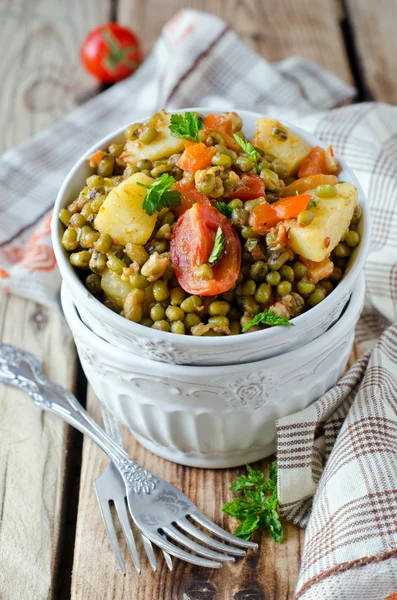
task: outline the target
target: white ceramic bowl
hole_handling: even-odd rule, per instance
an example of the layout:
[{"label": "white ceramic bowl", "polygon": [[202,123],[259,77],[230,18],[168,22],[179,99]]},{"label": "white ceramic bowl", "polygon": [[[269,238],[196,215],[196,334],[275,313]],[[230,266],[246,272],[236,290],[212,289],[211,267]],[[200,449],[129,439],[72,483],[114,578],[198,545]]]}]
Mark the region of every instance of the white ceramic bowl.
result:
[{"label": "white ceramic bowl", "polygon": [[275,423],[277,419],[305,408],[336,383],[344,371],[353,343],[355,326],[362,308],[364,299],[364,278],[362,274],[357,281],[349,303],[339,320],[322,336],[298,349],[278,357],[232,366],[191,366],[169,365],[142,358],[112,346],[91,332],[80,319],[68,288],[62,284],[62,304],[65,315],[73,334],[84,371],[97,396],[105,403],[122,424],[127,425],[142,445],[164,458],[189,466],[214,468],[231,467],[260,459],[275,452],[276,434]]},{"label": "white ceramic bowl", "polygon": [[[208,365],[237,364],[279,355],[303,345],[321,335],[338,319],[362,270],[370,246],[370,219],[368,206],[359,182],[344,161],[338,158],[342,168],[340,179],[355,184],[359,191],[359,202],[363,209],[363,218],[360,225],[361,243],[354,251],[348,268],[343,279],[332,293],[321,303],[307,312],[293,319],[294,327],[275,327],[245,335],[217,337],[198,337],[177,335],[148,328],[127,320],[108,309],[87,290],[70,264],[60,241],[64,228],[58,219],[59,210],[73,201],[85,184],[86,177],[91,173],[85,157],[98,149],[106,148],[111,142],[121,140],[125,127],[99,142],[80,159],[68,174],[57,197],[52,224],[52,236],[54,249],[63,280],[66,282],[83,322],[96,334],[116,347],[146,358],[173,364]],[[244,122],[244,130],[249,137],[253,135],[256,121],[260,114],[238,110]],[[322,142],[307,132],[285,123],[295,132],[311,144],[325,146]],[[200,113],[218,112],[196,108]]]}]

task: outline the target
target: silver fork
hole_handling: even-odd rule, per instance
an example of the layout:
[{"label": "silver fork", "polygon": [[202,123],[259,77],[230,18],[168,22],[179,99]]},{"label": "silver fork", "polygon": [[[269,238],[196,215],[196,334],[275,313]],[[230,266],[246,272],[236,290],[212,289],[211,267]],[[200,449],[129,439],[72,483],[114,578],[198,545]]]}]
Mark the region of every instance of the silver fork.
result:
[{"label": "silver fork", "polygon": [[[128,549],[136,569],[140,573],[140,562],[135,543],[134,535],[131,527],[126,502],[126,488],[119,472],[111,461],[103,472],[94,482],[95,489],[97,498],[107,534],[120,569],[125,575],[125,566],[118,541],[109,503],[113,502],[122,529],[125,537]],[[119,424],[113,415],[102,401],[98,399],[106,431],[111,438],[122,448],[124,448],[123,439]],[[141,533],[144,548],[149,561],[154,571],[156,571],[156,559],[151,542]],[[169,570],[172,570],[172,560],[170,555],[163,550],[164,557]]]},{"label": "silver fork", "polygon": [[[35,356],[11,346],[0,344],[0,381],[24,390],[40,408],[54,413],[94,440],[108,455],[120,474],[125,484],[127,501],[131,517],[140,531],[152,542],[173,556],[202,567],[217,568],[224,562],[233,562],[236,556],[244,556],[247,548],[256,548],[257,544],[235,537],[218,526],[208,518],[181,492],[174,486],[141,467],[101,429],[79,403],[73,394],[61,386],[47,380],[44,374],[42,362]],[[209,536],[208,532],[214,534],[219,539]],[[193,552],[186,552],[180,545]],[[206,532],[196,526],[201,526]]]}]

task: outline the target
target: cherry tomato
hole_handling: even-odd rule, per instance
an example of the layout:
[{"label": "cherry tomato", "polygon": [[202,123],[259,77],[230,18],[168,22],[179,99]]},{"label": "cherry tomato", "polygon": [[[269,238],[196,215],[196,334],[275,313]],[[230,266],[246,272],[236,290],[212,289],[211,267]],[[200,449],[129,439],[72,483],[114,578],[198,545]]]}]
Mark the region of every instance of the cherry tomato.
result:
[{"label": "cherry tomato", "polygon": [[[214,207],[201,204],[194,204],[192,208],[186,211],[177,221],[171,240],[171,259],[174,267],[174,271],[179,284],[187,293],[196,295],[209,296],[220,294],[229,290],[235,283],[239,273],[241,261],[241,245],[238,237],[228,218],[221,213]],[[215,238],[218,227],[221,227],[223,236],[227,239],[221,260],[216,264],[211,266],[214,277],[206,280],[194,275],[197,267],[207,262],[213,248]]]},{"label": "cherry tomato", "polygon": [[261,197],[265,197],[265,187],[264,182],[259,176],[252,174],[244,174],[241,179],[243,185],[239,189],[226,193],[223,197],[231,199],[237,198],[243,201],[254,199]]},{"label": "cherry tomato", "polygon": [[114,23],[108,23],[97,28],[90,32],[84,40],[80,50],[80,56],[86,70],[103,83],[111,83],[119,81],[125,78],[133,73],[141,63],[143,58],[140,50],[138,37],[131,31]]},{"label": "cherry tomato", "polygon": [[210,201],[207,196],[198,190],[193,183],[186,181],[182,179],[174,184],[173,189],[178,190],[181,194],[181,206],[176,208],[172,209],[175,215],[179,216],[192,207],[196,203],[200,204],[211,205]]}]

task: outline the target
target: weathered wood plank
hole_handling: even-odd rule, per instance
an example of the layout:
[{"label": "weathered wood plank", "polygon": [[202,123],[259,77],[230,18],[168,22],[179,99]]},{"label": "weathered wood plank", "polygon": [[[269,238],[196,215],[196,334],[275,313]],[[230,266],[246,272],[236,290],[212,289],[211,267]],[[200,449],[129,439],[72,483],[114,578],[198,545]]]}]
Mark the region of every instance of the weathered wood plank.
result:
[{"label": "weathered wood plank", "polygon": [[252,47],[270,61],[276,61],[294,55],[300,55],[334,72],[347,81],[351,82],[351,74],[344,48],[334,2],[330,0],[301,0],[297,2],[290,0],[214,0],[152,0],[144,2],[125,0],[119,0],[117,16],[120,23],[133,28],[140,36],[145,52],[149,52],[163,25],[181,8],[192,8],[209,12],[221,17]]},{"label": "weathered wood plank", "polygon": [[[22,392],[1,385],[0,390],[0,596],[3,600],[46,599],[53,594],[53,574],[57,564],[62,510],[65,501],[63,486],[65,472],[68,429],[55,417],[41,413]],[[27,0],[21,0],[0,9],[2,27],[0,73],[2,84],[0,88],[0,152],[16,145],[70,111],[87,94],[95,93],[98,85],[79,68],[78,46],[87,30],[108,19],[109,1],[101,0],[96,2],[73,0],[67,3],[55,3],[49,0],[32,3]],[[0,292],[0,337],[2,342],[13,344],[35,353],[44,359],[47,373],[53,380],[70,388],[74,386],[76,357],[70,334],[59,311],[41,308],[33,303]]]},{"label": "weathered wood plank", "polygon": [[397,57],[395,49],[395,27],[397,12],[395,0],[380,0],[376,2],[369,0],[346,0],[346,6],[348,10],[348,15],[353,31],[358,60],[364,80],[365,85],[375,99],[397,105],[397,85],[395,76],[397,68]]}]

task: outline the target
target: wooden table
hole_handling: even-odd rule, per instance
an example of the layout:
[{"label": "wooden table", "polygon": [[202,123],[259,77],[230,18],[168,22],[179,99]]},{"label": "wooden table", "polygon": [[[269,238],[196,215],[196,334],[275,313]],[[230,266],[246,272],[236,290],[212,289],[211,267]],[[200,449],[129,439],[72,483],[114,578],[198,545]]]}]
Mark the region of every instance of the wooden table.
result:
[{"label": "wooden table", "polygon": [[[250,554],[245,560],[217,571],[201,569],[175,561],[175,570],[171,575],[160,558],[158,571],[154,574],[142,555],[143,574],[138,577],[121,541],[127,564],[127,576],[122,577],[116,566],[99,513],[92,483],[106,465],[106,458],[93,444],[49,415],[40,413],[20,392],[0,386],[0,597],[4,600],[39,600],[48,598],[81,600],[124,599],[151,600],[278,600],[292,598],[299,567],[303,533],[291,525],[286,526],[285,542],[279,546],[263,535],[258,553]],[[269,60],[278,60],[293,54],[301,55],[327,68],[357,86],[359,102],[373,98],[397,104],[396,55],[393,46],[396,6],[393,0],[276,0],[73,0],[65,2],[19,0],[1,8],[2,23],[0,77],[0,149],[5,151],[60,118],[89,97],[100,91],[79,65],[78,48],[87,31],[112,18],[140,33],[145,53],[149,51],[163,24],[181,7],[192,7],[219,14],[256,50]],[[98,409],[78,364],[70,335],[60,312],[0,293],[0,328],[2,341],[20,346],[43,357],[50,378],[74,390],[97,419]],[[230,498],[229,484],[241,470],[209,471],[182,467],[157,458],[144,449],[127,434],[126,438],[129,451],[141,464],[181,487],[207,514],[227,528],[232,523],[220,513],[221,504]],[[14,593],[6,595],[2,592],[1,576],[12,577]],[[9,562],[7,550],[11,544],[19,545],[20,561]],[[26,565],[35,565],[30,580],[34,593],[26,595]],[[257,468],[264,468],[268,461],[262,461]]]}]

